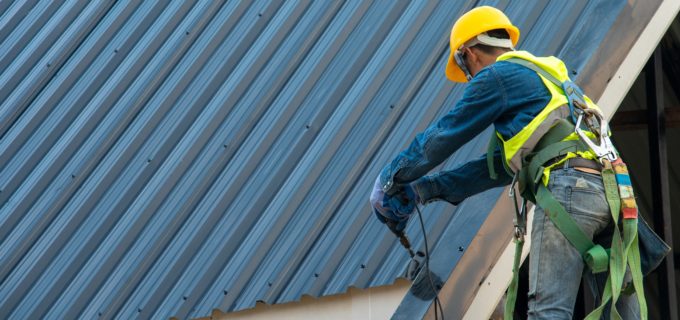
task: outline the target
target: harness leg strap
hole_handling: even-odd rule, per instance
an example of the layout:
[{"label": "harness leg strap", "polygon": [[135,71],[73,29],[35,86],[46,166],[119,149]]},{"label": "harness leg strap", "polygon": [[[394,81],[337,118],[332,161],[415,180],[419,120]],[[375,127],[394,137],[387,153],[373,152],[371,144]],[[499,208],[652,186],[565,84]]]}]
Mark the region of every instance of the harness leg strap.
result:
[{"label": "harness leg strap", "polygon": [[596,273],[606,271],[609,259],[606,251],[601,245],[596,245],[582,230],[573,218],[569,215],[561,204],[553,197],[551,192],[542,184],[539,183],[536,195],[537,205],[541,207],[553,223],[565,237],[579,252],[585,263]]}]

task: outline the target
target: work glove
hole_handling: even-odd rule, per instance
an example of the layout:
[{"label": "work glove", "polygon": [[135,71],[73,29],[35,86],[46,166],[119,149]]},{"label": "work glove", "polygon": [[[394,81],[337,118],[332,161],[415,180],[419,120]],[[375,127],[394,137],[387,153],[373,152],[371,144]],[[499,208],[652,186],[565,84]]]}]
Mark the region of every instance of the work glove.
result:
[{"label": "work glove", "polygon": [[396,192],[390,195],[385,194],[382,188],[379,176],[375,182],[373,190],[370,197],[371,204],[378,220],[387,225],[390,230],[397,235],[401,234],[405,228],[408,220],[414,211],[419,200],[417,194],[413,188],[407,184],[399,187]]}]

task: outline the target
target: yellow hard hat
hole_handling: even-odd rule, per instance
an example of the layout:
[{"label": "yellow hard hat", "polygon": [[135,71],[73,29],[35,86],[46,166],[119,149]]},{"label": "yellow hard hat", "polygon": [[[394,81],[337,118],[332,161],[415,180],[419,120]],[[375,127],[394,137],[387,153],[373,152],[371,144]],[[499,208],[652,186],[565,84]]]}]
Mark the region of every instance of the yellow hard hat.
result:
[{"label": "yellow hard hat", "polygon": [[481,34],[491,30],[500,29],[505,29],[508,33],[513,46],[517,44],[520,33],[519,29],[513,25],[507,16],[501,10],[488,6],[482,6],[470,10],[458,19],[453,26],[450,37],[450,54],[446,68],[446,75],[449,80],[456,82],[467,82],[466,75],[457,63],[454,56],[455,53],[463,44]]}]

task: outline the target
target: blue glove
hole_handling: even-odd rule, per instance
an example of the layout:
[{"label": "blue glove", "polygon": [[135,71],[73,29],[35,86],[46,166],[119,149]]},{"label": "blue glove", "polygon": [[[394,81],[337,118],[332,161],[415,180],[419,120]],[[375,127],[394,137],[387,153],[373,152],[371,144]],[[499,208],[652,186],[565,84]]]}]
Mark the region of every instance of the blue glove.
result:
[{"label": "blue glove", "polygon": [[418,201],[418,195],[410,185],[403,185],[398,191],[391,195],[386,195],[383,190],[378,177],[375,183],[370,198],[370,202],[379,221],[386,224],[391,231],[398,235],[405,229],[408,220],[415,209]]}]

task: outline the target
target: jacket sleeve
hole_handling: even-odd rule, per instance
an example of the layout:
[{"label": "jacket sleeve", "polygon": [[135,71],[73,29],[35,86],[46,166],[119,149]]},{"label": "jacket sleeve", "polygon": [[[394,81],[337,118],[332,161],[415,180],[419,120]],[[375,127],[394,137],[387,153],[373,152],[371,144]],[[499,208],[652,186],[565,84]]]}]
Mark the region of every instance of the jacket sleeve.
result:
[{"label": "jacket sleeve", "polygon": [[494,154],[494,165],[498,176],[495,180],[490,178],[486,157],[486,154],[451,170],[439,172],[435,174],[422,177],[414,182],[413,186],[420,197],[421,202],[425,203],[436,200],[444,200],[456,205],[467,198],[476,194],[495,187],[505,186],[511,183],[512,177],[504,171],[502,161],[502,156],[498,148]]},{"label": "jacket sleeve", "polygon": [[494,122],[507,106],[507,95],[500,84],[498,75],[492,65],[479,72],[467,86],[462,97],[450,112],[415,137],[407,149],[403,151],[389,164],[382,171],[380,175],[380,181],[385,192],[390,194],[398,190],[399,186],[413,181],[423,176],[446,159],[463,145],[471,140]]}]

